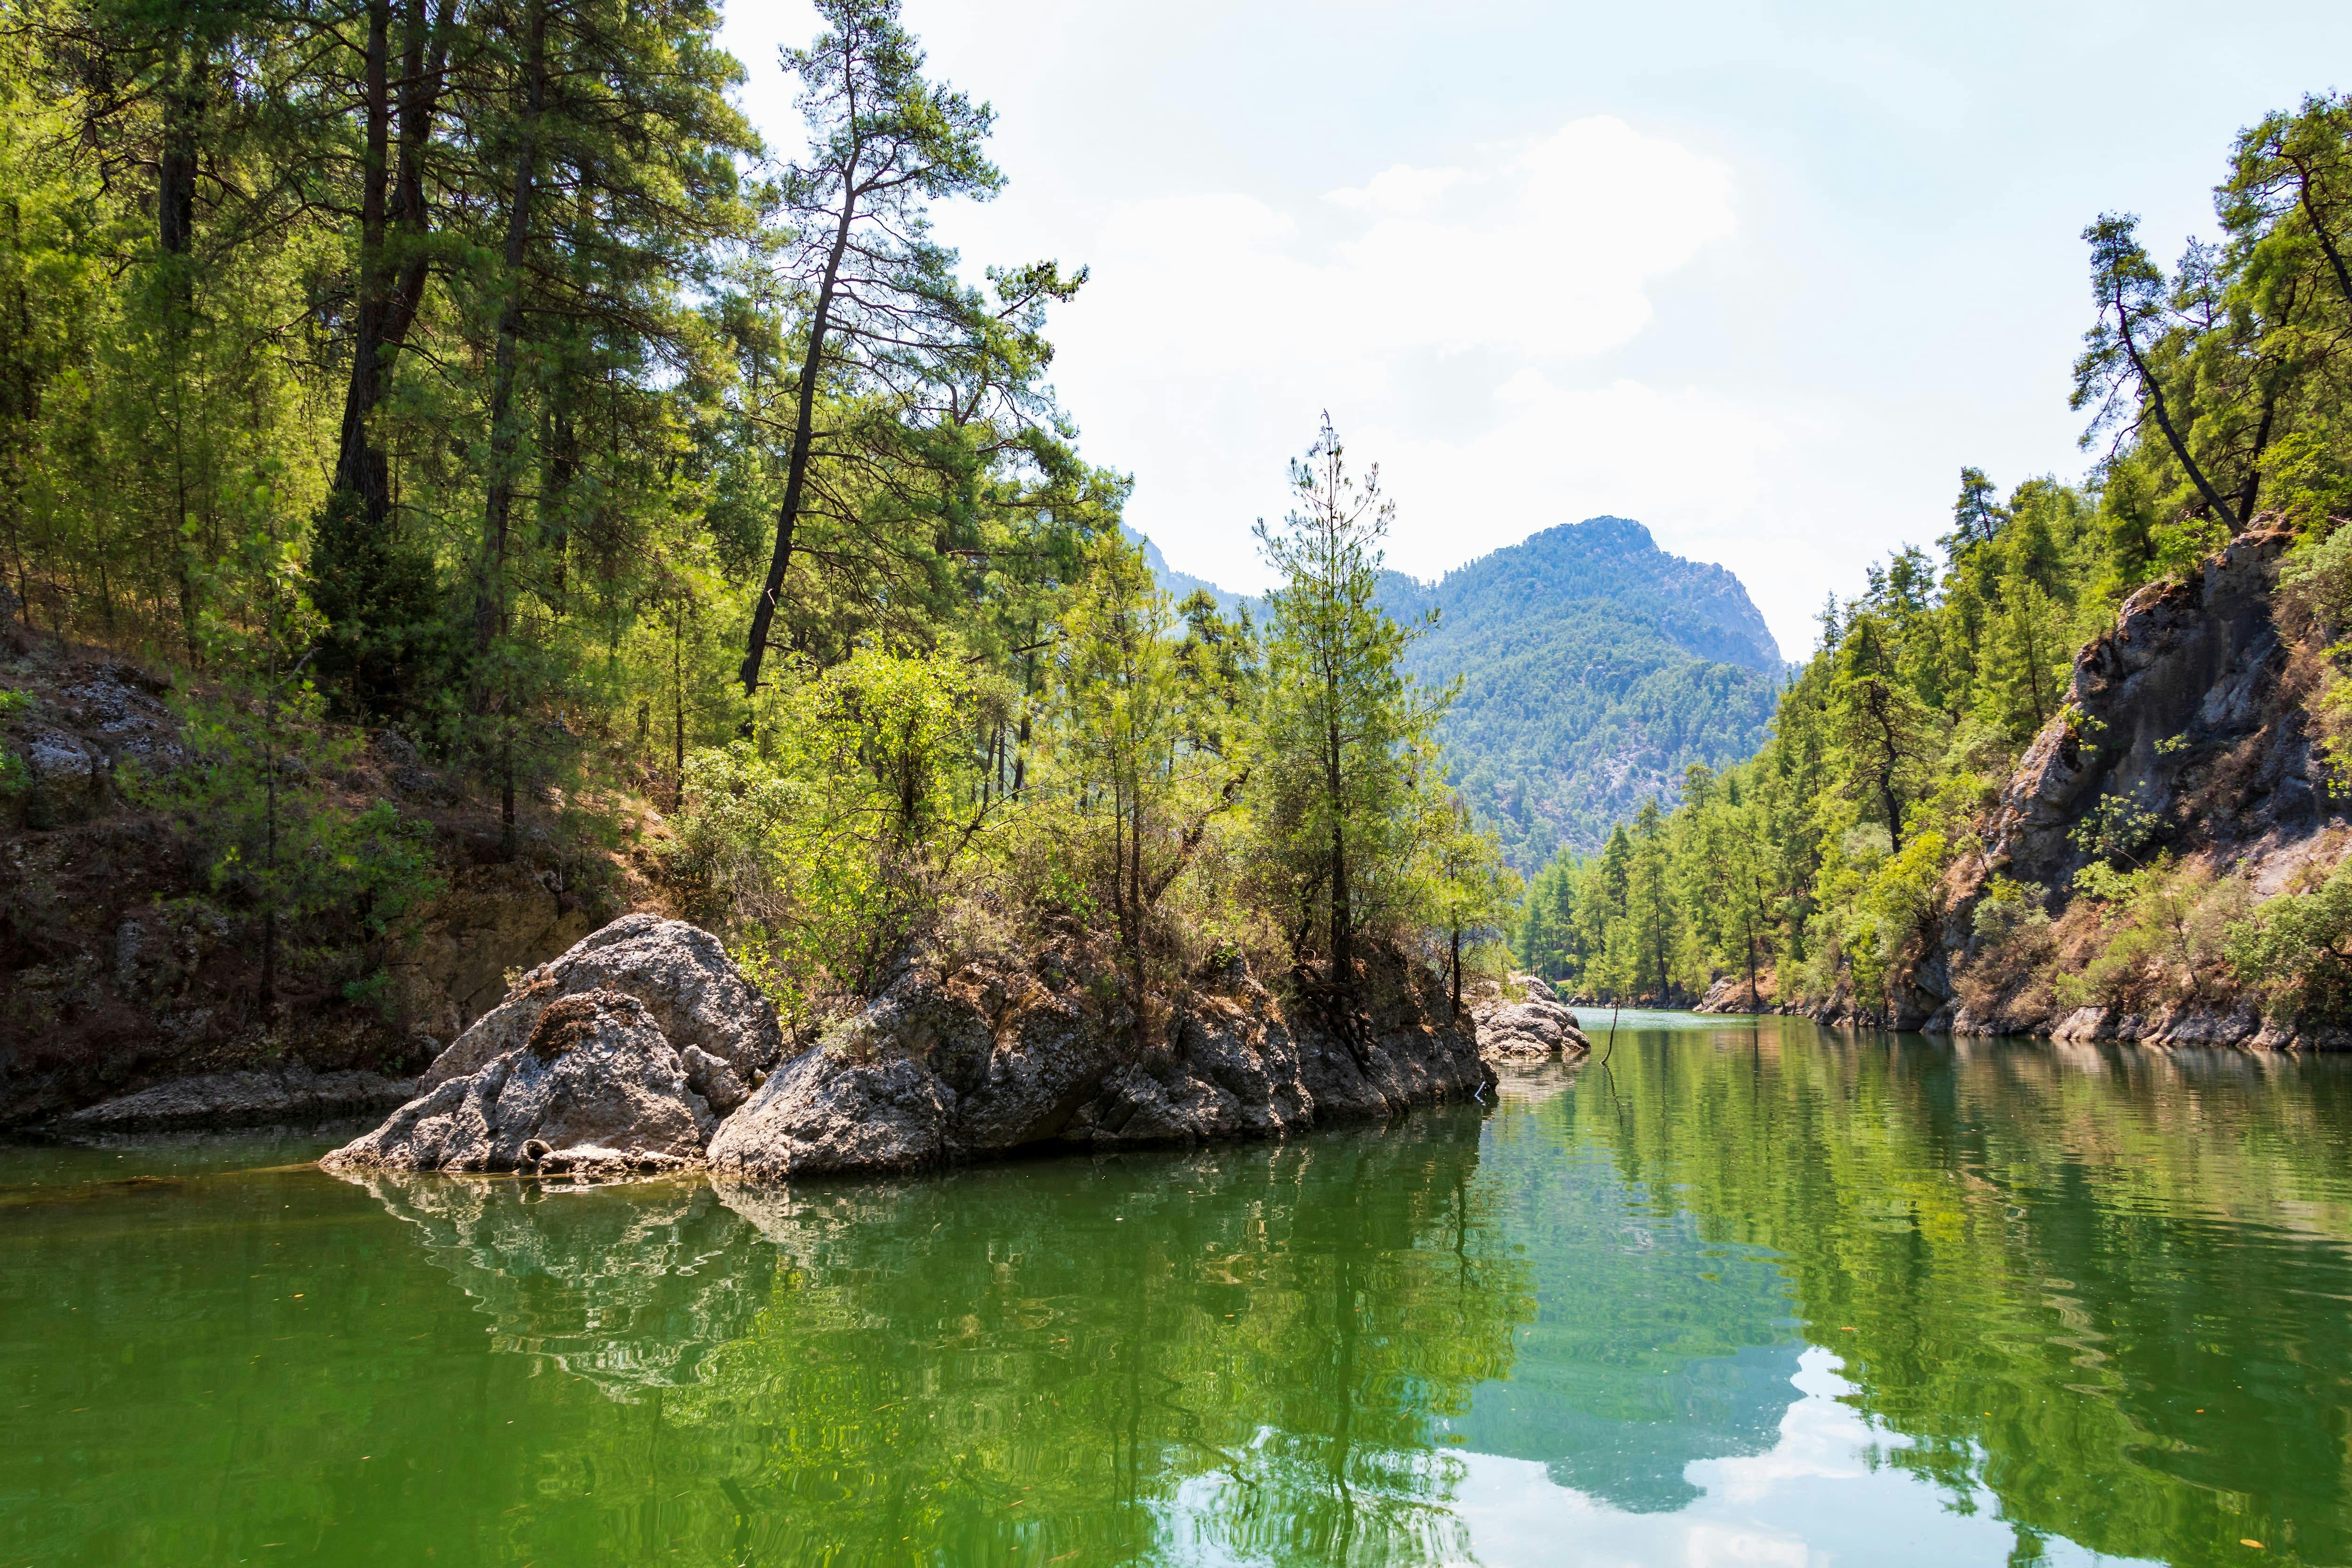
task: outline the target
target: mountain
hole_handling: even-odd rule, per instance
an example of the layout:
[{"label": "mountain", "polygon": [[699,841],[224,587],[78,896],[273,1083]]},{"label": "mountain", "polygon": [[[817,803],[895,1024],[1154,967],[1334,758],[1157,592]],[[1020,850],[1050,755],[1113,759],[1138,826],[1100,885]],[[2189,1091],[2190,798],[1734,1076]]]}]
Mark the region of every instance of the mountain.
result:
[{"label": "mountain", "polygon": [[1775,641],[1736,576],[1725,569],[1662,552],[1641,523],[1602,516],[1547,529],[1425,584],[1391,573],[1382,600],[1398,618],[1435,609],[1439,619],[1407,656],[1412,673],[1428,683],[1465,678],[1444,736],[1472,810],[1495,829],[1513,866],[1532,873],[1563,846],[1597,849],[1612,825],[1655,794],[1669,808],[1679,800],[1683,770],[1694,761],[1717,768],[1748,758],[1762,745],[1786,667]]},{"label": "mountain", "polygon": [[1132,528],[1122,524],[1122,531],[1129,541],[1141,547],[1148,565],[1163,591],[1179,604],[1194,591],[1204,591],[1216,601],[1222,613],[1231,616],[1245,604],[1255,617],[1262,619],[1265,609],[1263,600],[1229,591],[1204,579],[1176,570],[1170,566],[1156,543]]},{"label": "mountain", "polygon": [[[1381,601],[1401,621],[1436,611],[1436,623],[1407,656],[1412,674],[1434,685],[1463,677],[1465,686],[1447,721],[1444,737],[1472,810],[1496,831],[1511,864],[1530,873],[1562,848],[1597,849],[1612,825],[1654,794],[1670,809],[1679,799],[1683,770],[1694,761],[1719,768],[1750,756],[1762,745],[1786,666],[1774,639],[1735,575],[1722,568],[1662,552],[1642,523],[1601,517],[1549,528],[1426,583],[1396,572],[1383,574]],[[1146,555],[1173,596],[1206,587],[1230,611],[1240,598],[1171,569],[1147,539]]]}]

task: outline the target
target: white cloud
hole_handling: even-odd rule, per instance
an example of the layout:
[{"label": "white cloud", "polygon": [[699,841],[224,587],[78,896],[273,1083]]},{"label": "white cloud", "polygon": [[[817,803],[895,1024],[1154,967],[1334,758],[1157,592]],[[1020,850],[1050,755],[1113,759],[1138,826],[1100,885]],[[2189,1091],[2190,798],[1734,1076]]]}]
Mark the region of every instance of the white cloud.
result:
[{"label": "white cloud", "polygon": [[1281,511],[1286,458],[1303,450],[1327,409],[1358,454],[1381,462],[1402,508],[1392,563],[1428,576],[1551,524],[1612,510],[1652,523],[1664,540],[1726,532],[1760,494],[1764,466],[1783,442],[1774,416],[1715,396],[1594,373],[1590,361],[1636,339],[1652,321],[1654,287],[1737,229],[1731,170],[1605,116],[1579,120],[1537,140],[1486,147],[1458,164],[1388,167],[1295,211],[1240,192],[1165,195],[1112,203],[1090,237],[1069,249],[1090,266],[1094,281],[1057,322],[1055,381],[1094,459],[1133,470],[1139,483],[1129,516],[1182,566],[1239,587],[1263,582],[1246,532],[1254,517]]},{"label": "white cloud", "polygon": [[1343,188],[1328,193],[1324,199],[1337,206],[1392,215],[1418,215],[1428,211],[1444,192],[1475,178],[1469,172],[1453,168],[1423,169],[1400,164],[1381,172],[1360,188]]},{"label": "white cloud", "polygon": [[1782,425],[1747,407],[1696,391],[1659,389],[1624,379],[1590,385],[1561,385],[1542,371],[1528,367],[1516,372],[1492,393],[1493,415],[1477,434],[1450,441],[1377,421],[1357,433],[1357,446],[1381,462],[1384,483],[1403,517],[1434,526],[1402,528],[1391,551],[1391,565],[1425,578],[1549,526],[1605,513],[1638,518],[1678,539],[1724,538],[1755,515],[1768,491],[1768,467],[1787,441]]}]

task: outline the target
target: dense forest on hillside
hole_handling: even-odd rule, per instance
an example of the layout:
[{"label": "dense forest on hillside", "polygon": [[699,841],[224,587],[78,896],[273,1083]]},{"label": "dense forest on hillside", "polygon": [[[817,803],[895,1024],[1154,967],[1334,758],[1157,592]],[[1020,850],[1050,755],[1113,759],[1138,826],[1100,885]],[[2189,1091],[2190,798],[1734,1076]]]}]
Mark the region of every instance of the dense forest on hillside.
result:
[{"label": "dense forest on hillside", "polygon": [[[1563,850],[1598,850],[1613,822],[1653,796],[1677,800],[1687,765],[1719,767],[1751,757],[1762,743],[1785,670],[1776,643],[1737,578],[1725,570],[1664,553],[1639,522],[1607,516],[1547,528],[1426,583],[1393,570],[1380,574],[1378,600],[1396,621],[1429,624],[1405,652],[1405,669],[1428,686],[1462,685],[1437,728],[1454,781],[1474,818],[1496,837],[1507,864],[1526,875]],[[1180,601],[1202,593],[1223,616],[1264,615],[1265,604],[1169,567],[1157,547],[1137,536],[1160,582]]]},{"label": "dense forest on hillside", "polygon": [[[1431,731],[1446,700],[1400,673],[1410,637],[1374,600],[1388,510],[1325,428],[1293,472],[1296,508],[1259,538],[1282,583],[1254,628],[1194,603],[1181,619],[1118,526],[1128,481],[1084,458],[1048,384],[1047,315],[1087,280],[1050,260],[990,267],[977,283],[928,226],[932,204],[995,193],[988,106],[931,79],[891,0],[823,0],[823,35],[785,56],[813,140],[772,157],[730,99],[744,78],[704,0],[344,0],[321,6],[38,0],[9,9],[0,47],[0,534],[9,617],[26,628],[6,706],[5,815],[16,831],[58,831],[95,809],[157,813],[203,871],[178,896],[256,956],[258,1015],[289,997],[367,1006],[413,914],[434,897],[452,851],[410,807],[343,789],[362,744],[429,764],[496,821],[497,855],[577,864],[650,824],[656,901],[710,925],[795,1019],[866,993],[910,940],[1012,942],[1043,924],[1098,935],[1138,994],[1224,954],[1307,978],[1344,1011],[1360,956],[1374,947],[1448,962],[1516,894],[1445,789]],[[64,646],[108,651],[177,707],[180,738],[59,775],[26,661]],[[31,903],[7,909],[9,951],[38,953],[46,916]]]},{"label": "dense forest on hillside", "polygon": [[1685,560],[1658,549],[1640,523],[1605,516],[1546,529],[1423,585],[1392,573],[1383,581],[1383,601],[1400,620],[1437,612],[1432,630],[1407,653],[1407,667],[1433,685],[1460,678],[1464,687],[1440,730],[1473,816],[1496,832],[1508,863],[1530,875],[1561,850],[1598,850],[1613,822],[1655,793],[1675,800],[1690,763],[1718,767],[1752,756],[1763,740],[1784,671],[1778,646],[1735,576],[1720,567]]},{"label": "dense forest on hillside", "polygon": [[[1770,740],[1754,759],[1723,770],[1691,768],[1678,810],[1645,806],[1591,854],[1563,856],[1532,880],[1518,937],[1526,959],[1595,997],[1694,997],[1722,977],[1780,1003],[1843,1016],[1905,1017],[1890,996],[1937,965],[1951,967],[1946,1006],[2056,1016],[2072,1008],[2252,1007],[2301,1019],[2341,1018],[2352,998],[2352,871],[2341,871],[2336,812],[2347,748],[2345,631],[2352,601],[2352,99],[2314,98],[2243,131],[2216,193],[2220,243],[2193,243],[2169,272],[2149,256],[2129,215],[2105,214],[2086,229],[2093,311],[2072,399],[2098,461],[2082,486],[2031,478],[2007,491],[1969,467],[1934,554],[1908,547],[1871,569],[1864,593],[1822,611],[1822,645],[1782,697]],[[2220,587],[2275,552],[2258,625],[2180,693],[2147,692],[2135,723],[2171,702],[2162,735],[2138,740],[2098,704],[2155,653],[2126,643],[2220,622]],[[2066,830],[2042,881],[2021,875],[2012,846]],[[2074,802],[2059,787],[2095,775],[2108,782]],[[2275,851],[2304,848],[2289,875]]]}]

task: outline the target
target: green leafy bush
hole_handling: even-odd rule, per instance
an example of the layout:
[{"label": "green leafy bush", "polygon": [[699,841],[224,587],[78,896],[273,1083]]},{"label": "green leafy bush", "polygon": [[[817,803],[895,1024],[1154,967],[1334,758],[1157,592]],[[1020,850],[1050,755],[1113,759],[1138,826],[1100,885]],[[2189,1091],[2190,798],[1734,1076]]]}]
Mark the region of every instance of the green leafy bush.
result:
[{"label": "green leafy bush", "polygon": [[2241,981],[2255,989],[2268,1016],[2317,1022],[2341,1022],[2352,1019],[2352,860],[2338,865],[2315,890],[2274,898],[2249,916],[2228,925],[2225,939],[2228,960]]}]

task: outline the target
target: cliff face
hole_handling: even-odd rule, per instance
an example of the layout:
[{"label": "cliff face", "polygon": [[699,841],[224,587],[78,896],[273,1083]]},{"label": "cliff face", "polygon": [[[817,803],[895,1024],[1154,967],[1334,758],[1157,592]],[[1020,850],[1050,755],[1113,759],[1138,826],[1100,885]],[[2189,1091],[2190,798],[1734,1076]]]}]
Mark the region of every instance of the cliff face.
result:
[{"label": "cliff face", "polygon": [[[2269,1024],[2222,973],[2191,975],[2187,997],[2123,985],[2123,1001],[2068,1000],[2054,977],[2090,960],[2113,936],[2111,915],[2074,891],[2075,877],[2098,856],[2098,835],[2129,843],[2128,859],[2146,864],[2167,853],[2198,886],[2229,890],[2241,911],[2326,874],[2352,837],[2305,720],[2313,657],[2280,622],[2273,591],[2292,534],[2263,530],[2240,537],[2186,581],[2149,584],[2122,605],[2116,628],[2077,654],[2069,705],[2039,733],[1979,827],[1980,849],[1962,854],[1945,877],[1930,926],[1891,983],[1885,1009],[1864,1009],[1843,995],[1805,1010],[1823,1020],[1970,1034],[2053,1034],[2061,1038],[2284,1047],[2345,1044],[2332,1031]],[[2033,924],[2029,940],[1979,913],[1995,894],[2014,900],[2021,886]]]},{"label": "cliff face", "polygon": [[[350,995],[352,975],[315,958],[330,934],[291,921],[282,934],[278,1009],[266,1018],[256,1009],[258,915],[212,888],[207,864],[172,815],[137,785],[191,764],[170,682],[111,656],[57,645],[0,619],[0,685],[23,698],[0,713],[0,752],[16,764],[0,777],[0,1124],[51,1118],[110,1100],[121,1113],[105,1126],[163,1125],[222,1119],[241,1104],[276,1120],[332,1115],[393,1093],[507,991],[507,972],[553,957],[593,929],[623,900],[614,866],[551,851],[506,861],[496,852],[496,823],[395,735],[383,733],[322,782],[337,801],[360,809],[385,800],[428,831],[438,892],[380,953],[352,948],[349,968],[374,976],[373,989]],[[200,1075],[220,1082],[202,1104],[176,1091],[152,1103],[120,1099]]]},{"label": "cliff face", "polygon": [[2242,536],[2187,582],[2152,584],[2125,602],[2115,631],[2087,646],[2077,657],[2072,689],[2074,709],[2044,727],[2006,788],[1986,836],[1985,869],[2059,888],[2092,857],[2072,836],[2086,814],[2105,799],[2123,800],[2158,818],[2157,840],[2180,852],[2219,853],[2231,862],[2313,835],[2329,816],[2324,770],[2315,766],[2272,601],[2278,563],[2293,536],[2273,531]]}]

